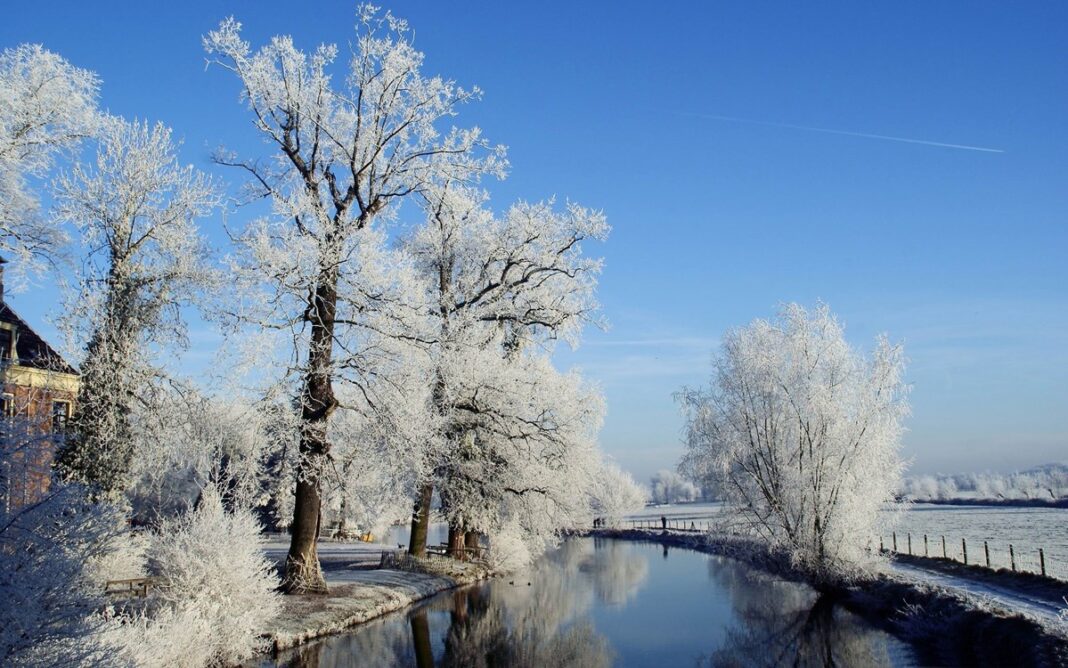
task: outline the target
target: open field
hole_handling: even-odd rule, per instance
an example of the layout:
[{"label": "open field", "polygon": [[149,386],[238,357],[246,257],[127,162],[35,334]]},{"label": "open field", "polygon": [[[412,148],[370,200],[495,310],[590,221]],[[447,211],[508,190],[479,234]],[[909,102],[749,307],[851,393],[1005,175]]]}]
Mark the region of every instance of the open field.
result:
[{"label": "open field", "polygon": [[[928,555],[943,557],[941,537],[946,537],[946,557],[963,561],[962,539],[966,542],[969,563],[986,565],[985,540],[988,546],[991,568],[1010,568],[1009,544],[1013,546],[1017,570],[1038,573],[1040,569],[1039,548],[1043,550],[1047,575],[1068,581],[1068,509],[1048,508],[992,506],[962,506],[917,503],[902,507],[887,508],[887,527],[881,537],[886,548],[891,550],[893,542],[892,531],[897,533],[897,552],[908,553],[908,534],[912,534],[912,554],[924,555],[924,533],[928,539]],[[623,522],[624,528],[642,524],[656,524],[662,516],[678,526],[688,527],[692,521],[697,528],[729,511],[729,507],[719,502],[648,506],[640,512],[626,517]]]}]

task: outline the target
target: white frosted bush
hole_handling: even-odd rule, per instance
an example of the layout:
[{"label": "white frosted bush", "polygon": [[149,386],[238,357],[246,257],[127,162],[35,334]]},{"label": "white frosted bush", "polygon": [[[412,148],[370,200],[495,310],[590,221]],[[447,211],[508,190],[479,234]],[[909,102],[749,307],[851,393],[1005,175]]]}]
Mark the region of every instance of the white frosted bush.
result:
[{"label": "white frosted bush", "polygon": [[124,531],[110,540],[105,551],[85,561],[86,578],[103,590],[107,581],[140,578],[146,575],[146,554],[150,541],[149,533],[137,531]]},{"label": "white frosted bush", "polygon": [[106,622],[97,612],[102,602],[102,588],[87,575],[86,561],[105,557],[124,524],[121,514],[113,505],[88,503],[83,488],[56,483],[44,498],[33,504],[17,509],[0,508],[0,666],[80,666],[99,665],[104,658],[104,648],[98,640]]},{"label": "white frosted bush", "polygon": [[215,652],[214,642],[201,643],[198,639],[210,637],[215,630],[211,625],[219,620],[209,620],[203,609],[195,606],[162,607],[151,613],[141,611],[121,616],[105,631],[104,642],[111,647],[120,664],[141,667],[153,667],[198,668],[219,663],[219,657]]},{"label": "white frosted bush", "polygon": [[225,512],[218,494],[205,493],[198,508],[175,519],[164,521],[147,548],[148,571],[159,580],[145,611],[129,618],[113,638],[136,665],[194,667],[238,663],[264,648],[260,634],[281,609],[280,597],[275,591],[278,581],[272,565],[263,555],[259,543],[259,526],[250,512],[243,510],[230,514]]}]

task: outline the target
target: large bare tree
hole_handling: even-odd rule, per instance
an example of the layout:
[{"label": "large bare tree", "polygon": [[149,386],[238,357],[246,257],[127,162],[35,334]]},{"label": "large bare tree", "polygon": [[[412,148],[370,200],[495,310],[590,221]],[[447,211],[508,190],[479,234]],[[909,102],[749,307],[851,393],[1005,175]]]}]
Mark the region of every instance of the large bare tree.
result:
[{"label": "large bare tree", "polygon": [[315,544],[320,530],[321,476],[331,448],[327,435],[330,416],[340,406],[333,386],[337,380],[362,387],[374,373],[376,352],[354,342],[352,331],[367,325],[366,314],[384,308],[390,297],[376,285],[375,267],[367,265],[374,220],[390,213],[401,200],[442,180],[469,182],[486,173],[503,173],[503,149],[488,146],[477,129],[442,128],[463,104],[481,96],[478,89],[467,90],[446,79],[421,74],[423,55],[415,49],[406,22],[366,5],[359,8],[357,30],[344,73],[332,78],[339,49],[327,44],[308,54],[294,46],[291,37],[276,37],[256,52],[241,37],[241,24],[230,18],[205,37],[204,44],[213,61],[237,75],[256,129],[274,150],[261,160],[220,153],[217,161],[246,170],[254,193],[271,199],[274,215],[249,227],[237,240],[242,248],[239,271],[258,276],[270,295],[265,302],[236,315],[255,325],[291,331],[298,348],[290,368],[299,376],[300,450],[291,546],[286,562],[285,589],[290,592],[325,592]]}]

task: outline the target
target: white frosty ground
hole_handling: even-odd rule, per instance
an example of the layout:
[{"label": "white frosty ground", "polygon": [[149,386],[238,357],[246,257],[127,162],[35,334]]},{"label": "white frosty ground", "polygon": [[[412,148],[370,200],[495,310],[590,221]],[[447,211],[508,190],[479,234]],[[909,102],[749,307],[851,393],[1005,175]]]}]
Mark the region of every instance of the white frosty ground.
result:
[{"label": "white frosty ground", "polygon": [[[488,577],[486,568],[444,559],[440,560],[441,573],[435,575],[377,568],[382,552],[397,547],[378,543],[345,543],[320,541],[318,548],[320,559],[330,592],[324,596],[284,596],[282,614],[262,634],[270,639],[276,650],[292,647],[317,637],[341,631],[349,627],[406,607],[417,601],[447,589]],[[268,538],[263,544],[264,554],[273,561],[283,561],[289,548],[288,536]]]},{"label": "white frosty ground", "polygon": [[[1062,606],[1041,598],[1011,588],[928,570],[921,567],[891,561],[889,568],[890,573],[903,580],[936,586],[994,605],[1010,612],[1023,614],[1047,626],[1056,628],[1059,623]],[[1068,584],[1065,584],[1065,594],[1068,595]]]}]

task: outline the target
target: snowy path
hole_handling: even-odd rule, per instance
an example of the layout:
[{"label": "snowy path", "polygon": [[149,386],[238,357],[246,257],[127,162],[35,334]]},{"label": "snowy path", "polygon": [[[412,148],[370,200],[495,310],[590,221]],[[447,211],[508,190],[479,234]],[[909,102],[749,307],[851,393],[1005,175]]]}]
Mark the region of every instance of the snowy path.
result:
[{"label": "snowy path", "polygon": [[[1013,588],[969,579],[894,561],[890,567],[891,572],[911,581],[936,585],[986,601],[1010,611],[1023,613],[1046,624],[1058,624],[1060,611],[1065,607],[1063,602],[1059,605],[1046,598],[1026,593]],[[1064,593],[1068,596],[1068,584]]]}]

